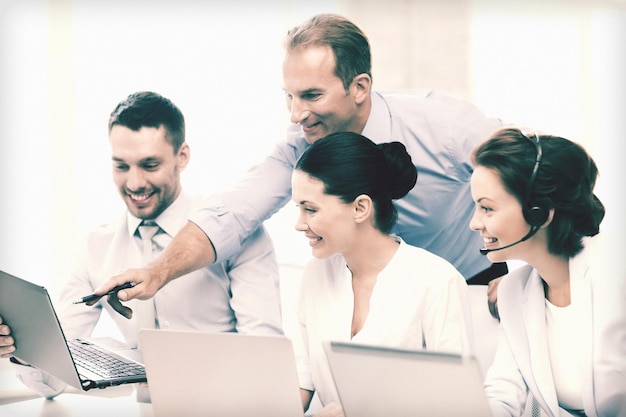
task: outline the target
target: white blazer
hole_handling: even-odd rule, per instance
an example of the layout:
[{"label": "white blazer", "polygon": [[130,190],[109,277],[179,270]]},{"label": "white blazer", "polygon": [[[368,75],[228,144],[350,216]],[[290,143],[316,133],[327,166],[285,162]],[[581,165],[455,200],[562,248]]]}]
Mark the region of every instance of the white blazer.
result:
[{"label": "white blazer", "polygon": [[[579,306],[581,312],[578,323],[581,358],[570,366],[579,368],[583,384],[583,402],[585,413],[588,417],[626,416],[626,281],[624,253],[617,257],[624,247],[620,245],[610,245],[605,238],[598,235],[584,240],[585,249],[569,261],[570,273],[571,301]],[[499,343],[493,363],[486,375],[485,388],[494,416],[521,416],[524,410],[529,390],[549,417],[571,416],[565,409],[559,407],[551,369],[546,332],[546,320],[544,288],[536,271],[531,266],[525,266],[511,272],[503,279],[498,288],[498,306],[501,319]]]}]

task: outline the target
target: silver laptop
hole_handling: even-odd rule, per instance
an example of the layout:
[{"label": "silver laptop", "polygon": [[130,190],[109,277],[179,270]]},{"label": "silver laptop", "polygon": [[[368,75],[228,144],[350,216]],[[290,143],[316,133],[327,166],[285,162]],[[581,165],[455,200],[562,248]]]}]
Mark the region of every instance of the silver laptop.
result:
[{"label": "silver laptop", "polygon": [[304,415],[291,340],[284,336],[266,336],[231,333],[210,333],[202,332],[142,329],[140,333],[140,343],[146,368],[151,400],[155,417],[167,417],[182,415],[187,417],[206,416],[250,417],[255,416],[290,417]]},{"label": "silver laptop", "polygon": [[341,403],[346,417],[415,416],[442,416],[487,417],[491,415],[483,388],[481,371],[478,362],[472,357],[428,351],[418,351],[384,348],[366,345],[331,341],[325,343],[324,347]]},{"label": "silver laptop", "polygon": [[76,388],[85,391],[95,388],[104,388],[110,386],[146,381],[145,369],[140,360],[141,356],[139,352],[112,338],[93,338],[66,340],[48,292],[45,288],[0,270],[0,313],[5,323],[9,325],[15,341],[16,350],[13,355]]}]

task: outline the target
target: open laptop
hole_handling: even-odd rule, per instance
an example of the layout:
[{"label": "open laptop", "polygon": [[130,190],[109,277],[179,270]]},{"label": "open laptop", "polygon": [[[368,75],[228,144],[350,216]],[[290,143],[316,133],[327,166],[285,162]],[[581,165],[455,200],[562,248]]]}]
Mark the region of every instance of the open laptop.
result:
[{"label": "open laptop", "polygon": [[140,362],[141,355],[135,350],[112,338],[102,338],[66,340],[48,292],[45,288],[0,270],[0,313],[4,322],[10,325],[16,348],[14,356],[42,370],[76,388],[85,391],[95,388],[104,388],[109,386],[146,381],[145,369]]},{"label": "open laptop", "polygon": [[483,379],[478,362],[472,357],[428,351],[417,351],[385,348],[359,344],[331,341],[325,343],[324,348],[345,415],[349,417],[378,417],[387,415],[396,417],[413,416],[443,416],[487,417],[491,415],[483,388]]},{"label": "open laptop", "polygon": [[304,415],[300,394],[294,355],[291,342],[286,336],[267,336],[232,333],[208,333],[204,332],[142,329],[139,336],[146,369],[151,400],[155,417],[167,417],[182,415],[187,417],[206,416],[248,417],[253,416],[292,417]]}]

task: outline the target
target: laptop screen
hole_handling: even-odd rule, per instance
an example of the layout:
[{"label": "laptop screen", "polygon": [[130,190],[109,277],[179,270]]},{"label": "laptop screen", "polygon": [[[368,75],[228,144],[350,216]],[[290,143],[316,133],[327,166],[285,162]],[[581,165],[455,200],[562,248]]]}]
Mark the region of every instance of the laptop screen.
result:
[{"label": "laptop screen", "polygon": [[430,416],[469,416],[484,417],[490,415],[482,383],[482,375],[477,361],[472,357],[428,351],[414,351],[340,342],[327,342],[324,347],[336,386],[346,417],[376,417],[387,415],[398,417],[419,415]]},{"label": "laptop screen", "polygon": [[0,301],[2,318],[10,327],[15,340],[16,350],[13,355],[81,390],[81,383],[57,317],[46,289],[0,270]]}]

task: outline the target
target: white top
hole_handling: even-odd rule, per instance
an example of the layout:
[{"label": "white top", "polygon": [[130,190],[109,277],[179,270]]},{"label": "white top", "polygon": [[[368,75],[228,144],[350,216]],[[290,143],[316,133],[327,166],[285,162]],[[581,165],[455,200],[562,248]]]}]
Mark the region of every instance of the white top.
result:
[{"label": "white top", "polygon": [[[564,342],[564,346],[577,350],[574,360],[563,357],[580,377],[580,395],[587,417],[626,416],[626,307],[626,272],[622,266],[625,237],[621,235],[615,236],[597,235],[583,240],[584,250],[569,261],[571,301],[573,320],[577,337],[574,342]],[[528,264],[510,272],[500,283],[498,289],[498,305],[500,316],[500,337],[494,360],[485,377],[485,389],[494,417],[510,417],[522,415],[530,403],[526,401],[530,392],[546,416],[553,417],[578,414],[560,405],[562,400],[557,392],[553,356],[556,350],[549,348],[544,287],[540,275]],[[562,320],[558,318],[554,323],[560,324]]]},{"label": "white top", "polygon": [[548,346],[553,377],[559,406],[569,410],[583,410],[582,393],[582,384],[581,375],[577,366],[573,366],[581,357],[578,349],[580,336],[575,308],[571,304],[565,307],[556,306],[546,299],[546,325]]},{"label": "white top", "polygon": [[402,241],[390,263],[380,273],[371,296],[369,314],[360,332],[351,340],[351,326],[354,300],[351,283],[351,274],[342,255],[335,255],[326,259],[312,259],[305,268],[298,307],[298,318],[301,332],[294,337],[294,345],[301,388],[317,391],[322,404],[339,401],[323,349],[323,340],[347,341],[409,349],[425,349],[461,353],[470,351],[470,326],[467,284],[461,274],[447,261],[425,250],[408,245]]}]

